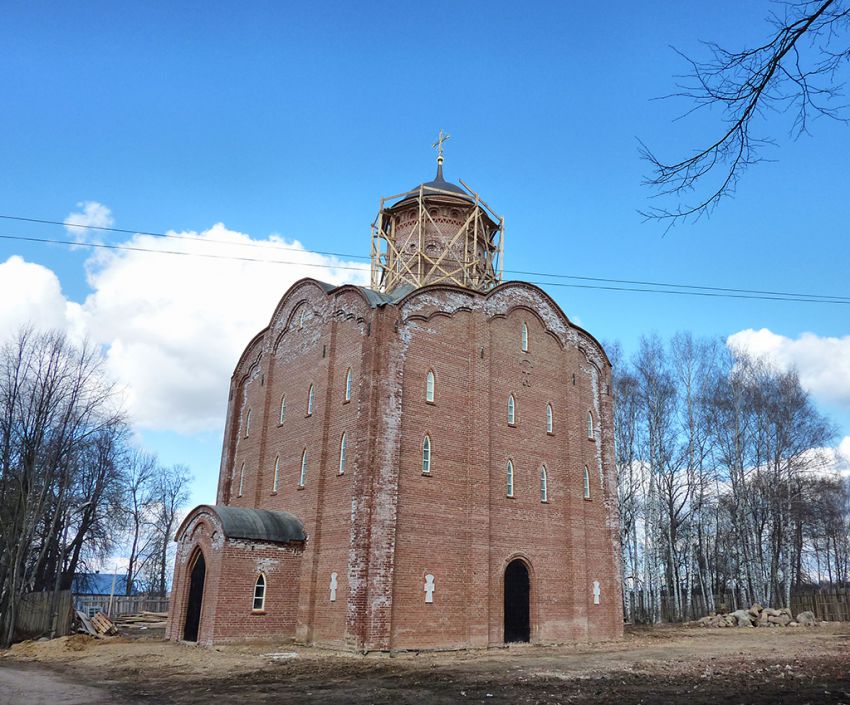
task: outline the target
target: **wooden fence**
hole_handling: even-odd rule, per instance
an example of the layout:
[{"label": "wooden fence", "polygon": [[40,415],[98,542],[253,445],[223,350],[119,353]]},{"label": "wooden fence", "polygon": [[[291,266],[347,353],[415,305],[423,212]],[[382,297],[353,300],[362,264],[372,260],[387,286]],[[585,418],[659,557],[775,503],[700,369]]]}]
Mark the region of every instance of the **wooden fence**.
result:
[{"label": "wooden fence", "polygon": [[75,595],[74,600],[75,609],[91,616],[98,612],[114,617],[140,613],[145,611],[156,612],[168,612],[169,598],[158,595],[153,596],[145,595],[113,595]]},{"label": "wooden fence", "polygon": [[[50,591],[29,593],[23,596],[17,608],[15,631],[19,638],[32,638],[44,635],[49,635],[53,628],[54,602],[54,592]],[[57,613],[56,636],[64,636],[71,633],[73,619],[72,604],[72,595],[70,590],[58,592],[57,601]]]},{"label": "wooden fence", "polygon": [[[798,591],[792,594],[791,611],[795,615],[807,610],[813,612],[817,620],[834,621],[850,621],[850,588],[843,586],[826,588],[811,588]],[[675,599],[663,594],[660,599],[661,622],[673,622],[695,620],[710,613],[702,594],[694,594],[691,599],[691,605],[688,614],[684,614],[684,620],[676,618]],[[648,622],[651,611],[650,596],[640,591],[627,591],[625,618],[630,621],[630,610],[637,622]],[[740,595],[730,592],[714,596],[714,609],[718,612],[730,612],[741,608],[748,609],[751,605],[740,603]],[[631,611],[628,607],[630,598],[633,606]],[[777,603],[768,606],[775,607],[784,606]]]},{"label": "wooden fence", "polygon": [[850,601],[847,587],[801,593],[792,597],[791,603],[792,611],[795,616],[801,612],[808,610],[813,612],[818,620],[833,621],[850,621]]}]

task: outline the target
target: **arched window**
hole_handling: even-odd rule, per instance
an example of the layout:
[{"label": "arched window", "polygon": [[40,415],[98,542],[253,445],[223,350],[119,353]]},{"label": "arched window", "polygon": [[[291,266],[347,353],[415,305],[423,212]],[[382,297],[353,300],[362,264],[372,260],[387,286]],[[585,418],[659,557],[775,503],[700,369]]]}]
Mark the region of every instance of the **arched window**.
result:
[{"label": "arched window", "polygon": [[541,502],[545,503],[548,502],[548,480],[547,471],[544,464],[544,466],[541,466],[540,473],[540,496]]},{"label": "arched window", "polygon": [[591,492],[588,466],[584,466],[584,490],[583,495],[585,499],[591,499]]},{"label": "arched window", "polygon": [[508,497],[514,497],[514,467],[512,461],[508,460],[506,468],[506,493]]},{"label": "arched window", "polygon": [[244,432],[245,437],[249,437],[250,430],[252,410],[249,408],[246,413],[245,420],[245,434]]},{"label": "arched window", "polygon": [[592,412],[589,411],[587,415],[587,434],[589,439],[594,439],[594,424]]},{"label": "arched window", "polygon": [[352,383],[352,372],[350,367],[346,374],[345,386],[344,397],[344,401],[350,401],[351,397]]},{"label": "arched window", "polygon": [[527,325],[524,321],[522,325],[521,338],[521,348],[522,352],[528,352],[528,329]]},{"label": "arched window", "polygon": [[314,390],[314,385],[310,384],[308,391],[307,402],[307,407],[306,416],[311,416],[313,412]]},{"label": "arched window", "polygon": [[345,432],[341,436],[339,455],[339,461],[338,474],[343,475],[345,471],[346,458],[347,442],[347,437]]},{"label": "arched window", "polygon": [[243,462],[241,466],[240,472],[240,476],[238,490],[238,495],[240,498],[243,494],[244,485],[245,467],[245,462]]},{"label": "arched window", "polygon": [[254,589],[253,598],[252,610],[256,612],[262,611],[264,610],[266,591],[266,579],[264,574],[260,573],[256,580]]},{"label": "arched window", "polygon": [[285,420],[286,414],[286,398],[284,394],[281,399],[280,405],[279,418],[279,424],[283,424]]},{"label": "arched window", "polygon": [[279,488],[280,470],[280,460],[279,456],[276,456],[275,461],[274,468],[273,483],[272,492],[277,493]]},{"label": "arched window", "polygon": [[422,451],[422,474],[430,474],[431,466],[431,438],[427,435],[423,438]]},{"label": "arched window", "polygon": [[546,427],[547,433],[552,434],[553,432],[553,410],[551,404],[547,404],[546,411]]},{"label": "arched window", "polygon": [[509,425],[514,425],[516,420],[516,404],[514,396],[511,394],[508,399],[507,408],[507,421]]},{"label": "arched window", "polygon": [[304,487],[306,478],[308,462],[308,455],[306,447],[302,453],[301,463],[301,467],[299,481],[299,487]]},{"label": "arched window", "polygon": [[426,402],[434,403],[435,395],[435,377],[433,371],[429,370],[426,376]]}]

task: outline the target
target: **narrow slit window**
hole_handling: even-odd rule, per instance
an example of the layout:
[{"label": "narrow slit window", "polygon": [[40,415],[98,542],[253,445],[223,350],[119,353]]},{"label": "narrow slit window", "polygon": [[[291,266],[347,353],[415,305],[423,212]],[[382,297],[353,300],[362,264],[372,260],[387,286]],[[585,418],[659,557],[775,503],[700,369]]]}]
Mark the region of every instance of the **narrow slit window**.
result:
[{"label": "narrow slit window", "polygon": [[246,438],[249,436],[251,423],[252,410],[249,408],[246,413],[245,420],[245,432],[244,434]]},{"label": "narrow slit window", "polygon": [[546,411],[546,427],[547,433],[552,434],[553,432],[553,410],[551,404],[547,404]]},{"label": "narrow slit window", "polygon": [[347,444],[347,434],[343,432],[340,443],[339,458],[338,474],[343,475],[345,471],[346,460]]},{"label": "narrow slit window", "polygon": [[286,416],[286,398],[284,394],[281,399],[280,405],[279,418],[279,424],[283,424],[285,420]]},{"label": "narrow slit window", "polygon": [[253,611],[258,612],[264,611],[266,592],[266,581],[265,576],[261,573],[257,578],[254,589],[252,609]]},{"label": "narrow slit window", "polygon": [[301,467],[299,479],[299,487],[304,487],[305,485],[308,463],[308,455],[306,447],[302,453],[301,463]]},{"label": "narrow slit window", "polygon": [[240,469],[240,476],[238,490],[238,495],[240,498],[243,494],[244,485],[245,469],[245,462],[243,462]]},{"label": "narrow slit window", "polygon": [[545,503],[548,502],[548,480],[547,471],[545,465],[541,466],[540,473],[540,494],[541,502]]},{"label": "narrow slit window", "polygon": [[280,472],[280,457],[276,455],[274,468],[273,483],[272,492],[277,493],[279,488]]},{"label": "narrow slit window", "polygon": [[521,348],[522,352],[528,352],[528,329],[527,325],[524,321],[522,325],[521,336]]},{"label": "narrow slit window", "polygon": [[429,371],[426,376],[426,401],[432,403],[434,402],[435,394],[435,377],[433,371]]},{"label": "narrow slit window", "polygon": [[516,404],[514,396],[511,394],[508,399],[507,408],[507,423],[510,425],[514,425],[516,421]]},{"label": "narrow slit window", "polygon": [[346,374],[345,388],[344,397],[344,401],[350,401],[351,397],[352,385],[352,372],[350,367]]},{"label": "narrow slit window", "polygon": [[508,460],[506,468],[506,494],[509,498],[514,496],[514,466],[511,460]]},{"label": "narrow slit window", "polygon": [[431,468],[431,439],[427,434],[424,438],[422,446],[422,474],[430,474]]},{"label": "narrow slit window", "polygon": [[314,385],[310,384],[308,391],[307,402],[307,406],[306,415],[311,416],[313,412],[314,392]]},{"label": "narrow slit window", "polygon": [[583,495],[585,499],[591,499],[591,492],[589,472],[587,465],[584,468],[584,488]]},{"label": "narrow slit window", "polygon": [[587,415],[587,435],[589,439],[594,439],[594,422],[592,412],[589,411]]}]

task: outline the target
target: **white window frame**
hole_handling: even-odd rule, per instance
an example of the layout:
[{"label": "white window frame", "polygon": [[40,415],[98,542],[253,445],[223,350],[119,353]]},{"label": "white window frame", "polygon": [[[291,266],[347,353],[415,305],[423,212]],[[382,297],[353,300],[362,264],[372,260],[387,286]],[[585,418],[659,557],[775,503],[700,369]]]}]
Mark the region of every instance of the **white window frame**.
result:
[{"label": "white window frame", "polygon": [[515,472],[513,463],[511,459],[508,459],[506,467],[506,496],[511,498],[515,496],[514,493],[514,486]]},{"label": "white window frame", "polygon": [[267,589],[267,579],[264,573],[260,572],[255,581],[252,603],[252,612],[264,612]]},{"label": "white window frame", "polygon": [[302,488],[305,486],[307,470],[308,466],[308,453],[306,447],[302,453],[301,462],[301,466],[298,486]]},{"label": "white window frame", "polygon": [[432,443],[430,437],[430,435],[426,434],[423,439],[422,446],[422,475],[431,475],[432,455]]},{"label": "white window frame", "polygon": [[427,403],[434,403],[435,395],[435,375],[433,370],[429,370],[426,376],[426,393],[425,397]]},{"label": "white window frame", "polygon": [[279,425],[282,425],[284,423],[286,416],[286,395],[284,394],[281,398],[280,408],[279,415]]},{"label": "white window frame", "polygon": [[584,488],[583,497],[588,500],[591,499],[591,488],[589,474],[589,469],[586,464],[584,467]]},{"label": "white window frame", "polygon": [[540,474],[540,491],[541,503],[548,503],[549,499],[548,492],[548,474],[545,465],[541,465]]},{"label": "white window frame", "polygon": [[516,401],[514,395],[510,394],[508,399],[507,408],[507,422],[510,426],[516,425]]},{"label": "white window frame", "polygon": [[278,454],[275,459],[273,479],[273,483],[272,492],[277,493],[279,489],[280,471],[280,457]]},{"label": "white window frame", "polygon": [[587,431],[588,439],[594,439],[594,421],[592,411],[588,411],[587,418]]},{"label": "white window frame", "polygon": [[528,327],[525,321],[522,323],[521,336],[521,352],[528,352]]},{"label": "white window frame", "polygon": [[251,419],[252,413],[252,409],[249,407],[246,412],[245,419],[245,431],[244,435],[246,438],[249,437],[250,431]]},{"label": "white window frame", "polygon": [[338,471],[338,475],[343,475],[345,472],[346,459],[347,445],[347,436],[346,432],[343,432],[340,442],[339,461]]},{"label": "white window frame", "polygon": [[348,368],[346,375],[345,387],[344,394],[344,401],[348,402],[351,400],[352,380],[352,373],[351,368]]},{"label": "white window frame", "polygon": [[313,412],[314,394],[314,385],[311,383],[308,390],[307,405],[306,416],[312,416]]},{"label": "white window frame", "polygon": [[553,434],[553,427],[554,429],[553,420],[553,409],[551,403],[547,403],[546,412],[546,429],[548,434]]},{"label": "white window frame", "polygon": [[245,462],[243,461],[241,465],[240,472],[240,477],[237,496],[242,498],[243,494],[244,485],[245,469]]}]

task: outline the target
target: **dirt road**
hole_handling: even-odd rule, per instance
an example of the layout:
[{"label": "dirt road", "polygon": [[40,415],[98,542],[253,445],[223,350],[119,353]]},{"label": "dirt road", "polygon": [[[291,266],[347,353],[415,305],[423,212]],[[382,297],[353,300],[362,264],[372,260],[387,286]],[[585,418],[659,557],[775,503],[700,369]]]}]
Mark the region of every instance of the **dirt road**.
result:
[{"label": "dirt road", "polygon": [[[162,705],[289,703],[373,703],[377,705],[473,703],[515,703],[523,705],[558,703],[626,704],[779,703],[850,703],[850,624],[835,624],[812,629],[738,629],[716,630],[668,628],[631,630],[623,641],[604,644],[552,647],[521,646],[487,651],[364,657],[280,644],[231,646],[213,650],[157,641],[93,640],[81,636],[16,646],[0,660],[0,684],[11,683],[0,696],[0,703],[106,703]],[[67,700],[3,699],[15,687],[20,694],[30,682],[60,688]],[[116,700],[94,699],[106,694]]]},{"label": "dirt road", "polygon": [[122,698],[116,698],[107,690],[74,682],[68,674],[55,673],[45,668],[8,660],[0,660],[0,705],[123,705]]}]

